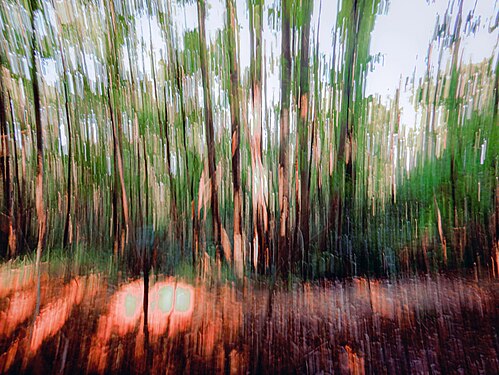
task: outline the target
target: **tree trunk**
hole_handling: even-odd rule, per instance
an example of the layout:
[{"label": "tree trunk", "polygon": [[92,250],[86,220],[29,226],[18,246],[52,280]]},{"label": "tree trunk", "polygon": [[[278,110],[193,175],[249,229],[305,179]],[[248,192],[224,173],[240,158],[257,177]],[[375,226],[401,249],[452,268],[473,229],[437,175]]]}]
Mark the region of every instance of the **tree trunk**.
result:
[{"label": "tree trunk", "polygon": [[22,192],[22,186],[25,184],[21,184],[21,178],[19,174],[18,158],[16,137],[15,136],[14,113],[13,103],[11,99],[9,93],[8,100],[10,105],[11,123],[11,131],[13,143],[13,153],[15,180],[17,187],[17,198],[18,208],[16,211],[14,232],[15,230],[16,241],[13,245],[17,251],[18,244],[23,243],[24,239],[25,223],[26,222],[25,215],[24,200]]},{"label": "tree trunk", "polygon": [[344,269],[348,275],[352,274],[354,262],[353,251],[355,245],[353,241],[355,240],[353,226],[358,218],[354,216],[354,206],[356,186],[355,164],[356,154],[356,147],[355,136],[361,137],[363,129],[357,122],[361,116],[360,112],[363,98],[364,75],[369,56],[369,39],[373,26],[379,0],[358,0],[348,1],[344,0],[342,5],[338,21],[338,25],[343,32],[344,60],[343,83],[341,93],[340,136],[337,162],[341,163],[340,174],[343,170],[344,183],[344,193],[340,204],[343,208],[339,213],[340,218],[339,224],[342,228],[337,228],[340,253],[344,261]]},{"label": "tree trunk", "polygon": [[197,0],[200,46],[200,59],[203,89],[204,108],[206,135],[208,158],[208,168],[211,185],[211,204],[212,214],[213,232],[216,249],[216,253],[217,263],[220,264],[223,256],[220,248],[221,238],[221,226],[218,203],[218,190],[216,178],[216,166],[215,153],[214,136],[213,119],[211,103],[211,92],[208,69],[205,23],[205,0]]},{"label": "tree trunk", "polygon": [[[121,225],[116,226],[117,230],[115,233],[115,252],[117,251],[116,244],[119,244],[118,248],[123,256],[124,247],[128,241],[129,225],[129,210],[124,178],[123,162],[121,148],[121,125],[121,118],[119,106],[113,104],[111,94],[113,94],[114,103],[118,102],[114,96],[113,87],[115,82],[119,87],[118,54],[118,50],[116,45],[117,27],[113,0],[109,4],[111,24],[108,31],[108,67],[109,83],[107,91],[109,109],[112,129],[114,166],[115,184],[114,188],[115,190],[113,194],[118,195],[121,199]],[[117,197],[113,196],[113,203],[117,205]],[[117,207],[113,208],[117,215]],[[118,114],[115,119],[115,113]]]},{"label": "tree trunk", "polygon": [[66,215],[63,239],[63,248],[67,249],[71,242],[71,236],[70,232],[71,228],[71,214],[72,192],[72,134],[70,112],[69,101],[68,84],[66,66],[61,42],[59,40],[59,46],[61,55],[63,70],[65,108],[68,133],[68,156],[67,179],[66,204]]},{"label": "tree trunk", "polygon": [[303,238],[303,244],[304,254],[302,260],[302,273],[308,274],[309,256],[309,216],[310,198],[308,144],[308,127],[309,87],[309,45],[310,23],[312,12],[312,0],[303,0],[302,7],[303,22],[302,26],[301,45],[300,76],[300,99],[299,103],[298,134],[298,161],[300,177],[300,194],[298,208],[299,206],[298,225],[298,235]]},{"label": "tree trunk", "polygon": [[238,65],[236,51],[236,19],[235,14],[236,10],[234,6],[233,0],[227,0],[227,22],[229,45],[230,75],[230,93],[229,97],[231,116],[232,150],[232,166],[233,188],[234,212],[234,238],[233,259],[235,272],[238,277],[243,277],[242,227],[242,219],[241,215],[242,207],[241,177],[240,162],[240,125],[239,108],[240,104],[239,97],[239,92]]},{"label": "tree trunk", "polygon": [[[186,208],[191,211],[191,216],[193,232],[193,238],[191,246],[192,254],[192,261],[194,268],[196,264],[197,250],[196,246],[198,237],[197,217],[194,213],[194,203],[193,184],[192,184],[189,172],[190,165],[189,160],[189,155],[187,147],[186,131],[187,129],[187,120],[184,105],[183,82],[183,74],[181,69],[177,50],[175,50],[174,70],[175,82],[179,98],[179,106],[182,123],[182,143],[184,154],[185,169],[186,179],[188,187],[187,191],[188,197],[188,203],[191,205]],[[166,89],[165,91],[165,99],[166,97]]]},{"label": "tree trunk", "polygon": [[280,133],[279,162],[278,178],[279,202],[279,209],[280,213],[279,224],[278,261],[278,267],[283,274],[287,274],[289,267],[289,230],[288,226],[289,220],[289,195],[288,176],[289,172],[288,159],[289,123],[290,98],[291,65],[290,40],[290,11],[288,1],[286,0],[282,2],[282,38],[281,42],[282,54],[281,87]]},{"label": "tree trunk", "polygon": [[[112,128],[113,146],[114,169],[115,181],[114,187],[115,191],[114,192],[115,196],[113,199],[114,204],[116,207],[115,212],[117,215],[117,201],[118,195],[121,199],[122,209],[122,225],[116,227],[120,229],[115,232],[115,245],[119,244],[118,248],[115,251],[119,249],[122,256],[123,254],[124,246],[127,241],[129,226],[129,215],[125,185],[124,181],[123,162],[118,137],[117,132],[117,128],[115,123],[114,112],[109,87],[108,90],[108,103]],[[118,189],[118,184],[120,188]],[[117,220],[116,216],[115,220]]]},{"label": "tree trunk", "polygon": [[[269,259],[269,250],[267,244],[268,229],[262,215],[266,210],[263,186],[261,182],[265,175],[262,162],[262,61],[262,31],[263,5],[261,0],[248,0],[249,12],[250,34],[250,57],[251,96],[252,104],[253,126],[248,136],[250,141],[251,163],[251,183],[252,204],[251,208],[252,214],[252,227],[253,237],[250,258],[255,270],[262,273],[266,272],[265,259]],[[260,259],[259,264],[254,265],[254,259]]]},{"label": "tree trunk", "polygon": [[31,26],[32,30],[31,45],[31,78],[33,89],[33,95],[35,114],[36,138],[37,160],[36,191],[35,195],[36,205],[36,209],[38,220],[38,240],[36,258],[36,264],[38,268],[40,262],[42,253],[45,246],[46,228],[46,214],[44,205],[43,190],[44,186],[43,179],[44,170],[43,155],[43,136],[41,116],[41,107],[38,80],[37,66],[36,62],[37,46],[35,23],[34,16],[38,6],[36,0],[31,0]]},{"label": "tree trunk", "polygon": [[7,247],[8,251],[7,256],[13,258],[16,254],[16,246],[17,242],[16,237],[16,232],[14,224],[13,206],[12,185],[10,162],[9,131],[7,121],[7,115],[4,86],[3,81],[3,69],[0,64],[0,126],[1,146],[0,165],[3,183],[4,208],[7,218],[7,226],[8,230],[7,237]]}]

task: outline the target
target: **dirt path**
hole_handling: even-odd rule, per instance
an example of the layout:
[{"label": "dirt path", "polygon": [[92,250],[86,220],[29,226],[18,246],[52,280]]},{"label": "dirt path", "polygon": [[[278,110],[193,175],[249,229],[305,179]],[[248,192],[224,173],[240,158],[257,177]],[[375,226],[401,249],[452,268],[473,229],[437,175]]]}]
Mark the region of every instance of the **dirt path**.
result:
[{"label": "dirt path", "polygon": [[23,306],[29,310],[25,315],[30,316],[33,303],[27,300],[29,288],[21,282],[19,289],[11,288],[0,300],[0,314],[5,317],[0,344],[0,371],[14,373],[218,373],[315,373],[363,374],[442,373],[499,374],[498,344],[499,320],[499,282],[490,280],[477,282],[461,278],[440,276],[404,279],[393,282],[356,279],[346,282],[295,285],[291,290],[276,288],[271,296],[268,289],[254,286],[243,291],[230,285],[209,289],[202,285],[193,286],[171,278],[159,278],[152,283],[149,295],[147,328],[144,323],[143,304],[144,289],[142,280],[129,281],[116,286],[108,284],[106,277],[92,276],[73,279],[64,285],[62,279],[43,278],[45,294],[39,315],[35,320],[14,318],[15,307]]}]

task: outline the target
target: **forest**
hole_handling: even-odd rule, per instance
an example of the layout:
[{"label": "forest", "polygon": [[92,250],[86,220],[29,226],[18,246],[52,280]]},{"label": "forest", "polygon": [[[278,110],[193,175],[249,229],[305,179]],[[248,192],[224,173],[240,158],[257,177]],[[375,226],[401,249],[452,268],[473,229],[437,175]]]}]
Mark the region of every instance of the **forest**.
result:
[{"label": "forest", "polygon": [[[469,336],[481,332],[483,340],[459,367],[466,373],[499,372],[498,314],[499,246],[499,57],[499,10],[497,1],[476,0],[415,1],[410,5],[398,0],[0,0],[0,321],[0,373],[36,373],[40,368],[63,373],[183,372],[194,373],[448,373],[464,356],[455,348],[470,345]],[[81,349],[75,344],[77,330],[89,338]],[[456,337],[456,347],[445,347],[444,335]],[[125,318],[111,306],[125,305]],[[477,310],[483,325],[472,325]],[[65,304],[62,311],[53,303],[57,298]],[[411,341],[411,332],[421,336],[421,342]]]}]

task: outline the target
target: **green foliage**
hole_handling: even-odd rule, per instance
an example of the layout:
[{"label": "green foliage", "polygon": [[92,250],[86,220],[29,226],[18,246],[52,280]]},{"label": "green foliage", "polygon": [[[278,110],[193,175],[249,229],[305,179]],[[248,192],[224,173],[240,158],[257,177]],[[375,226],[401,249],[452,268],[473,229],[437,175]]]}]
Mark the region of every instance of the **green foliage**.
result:
[{"label": "green foliage", "polygon": [[[104,2],[78,0],[67,4],[68,12],[62,12],[58,2],[49,12],[48,3],[38,1],[41,30],[35,30],[39,56],[56,63],[58,73],[65,58],[66,76],[58,76],[54,86],[39,72],[44,130],[44,199],[51,228],[44,260],[60,264],[70,261],[82,269],[111,270],[124,269],[141,256],[132,254],[139,229],[150,224],[159,238],[155,268],[194,279],[205,251],[215,270],[217,244],[212,232],[213,218],[208,170],[209,150],[216,158],[218,211],[233,252],[234,216],[231,116],[231,63],[236,63],[240,148],[244,261],[246,275],[252,274],[256,255],[258,273],[282,272],[275,264],[279,253],[280,208],[279,163],[287,164],[288,172],[289,226],[286,234],[291,250],[289,271],[282,275],[293,283],[294,278],[375,273],[385,275],[490,262],[496,235],[492,228],[498,172],[497,68],[492,57],[477,65],[459,61],[461,33],[452,29],[460,11],[456,7],[436,23],[436,33],[429,42],[433,56],[446,57],[426,72],[420,82],[409,80],[389,99],[376,95],[365,98],[366,76],[382,58],[370,55],[371,35],[378,14],[386,12],[387,2],[376,0],[343,0],[338,4],[339,12],[335,21],[322,14],[320,20],[333,30],[331,53],[320,54],[313,9],[318,9],[318,3],[289,0],[285,3],[252,0],[248,1],[250,28],[220,26],[200,45],[199,26],[183,25],[183,12],[197,10],[194,1],[183,1],[122,6],[116,2],[115,30],[111,5],[102,11]],[[31,65],[29,3],[4,2],[0,5],[2,86],[13,102],[6,107],[13,201],[15,209],[14,222],[19,224],[19,262],[29,262],[37,238],[35,200],[36,152],[33,87],[25,72]],[[400,121],[402,96],[411,94],[419,120],[413,129]],[[134,30],[142,11],[152,24],[157,21],[161,34],[144,41]],[[61,250],[68,200],[71,204],[71,251]],[[289,21],[289,62],[275,47]],[[208,150],[205,123],[208,108],[213,115],[214,149]],[[281,108],[289,109],[289,137],[283,141],[279,128]],[[306,221],[299,223],[303,189],[309,189],[310,208]],[[236,280],[230,262],[221,265],[222,278]],[[309,59],[300,44],[310,21]],[[305,250],[302,241],[304,223],[310,226],[310,242]],[[151,45],[161,43],[161,60],[151,57]],[[68,105],[71,124],[67,123],[64,88],[69,87]],[[210,91],[203,91],[201,68],[205,70]],[[72,193],[67,193],[68,167],[72,172]],[[241,34],[248,32],[252,45],[243,45]],[[212,97],[211,109],[203,106],[206,92]],[[207,51],[205,66],[201,66],[200,53]],[[123,221],[128,204],[129,228]],[[471,26],[476,21],[471,14],[465,21]],[[251,62],[241,60],[247,53],[249,48]],[[270,39],[263,29],[277,32]],[[210,13],[218,9],[204,3]],[[111,114],[117,131],[113,137]],[[68,125],[73,131],[68,140]]]}]

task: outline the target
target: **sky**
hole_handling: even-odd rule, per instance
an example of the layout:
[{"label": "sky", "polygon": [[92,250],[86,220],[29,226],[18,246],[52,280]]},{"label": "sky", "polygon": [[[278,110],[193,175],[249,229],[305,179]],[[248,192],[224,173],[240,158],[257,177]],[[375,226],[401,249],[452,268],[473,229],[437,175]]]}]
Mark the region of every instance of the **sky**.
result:
[{"label": "sky", "polygon": [[[373,71],[368,73],[366,85],[366,95],[378,95],[388,101],[393,98],[401,81],[403,86],[407,77],[415,77],[416,83],[424,75],[426,68],[426,56],[438,16],[442,17],[453,0],[390,0],[387,11],[377,16],[371,40],[370,54],[382,56],[381,62],[375,65]],[[499,32],[498,22],[499,0],[464,0],[463,11],[464,18],[474,8],[474,19],[478,21],[477,33],[462,38],[461,53],[463,62],[477,63],[494,55],[497,60]],[[264,17],[263,39],[266,70],[264,79],[267,87],[267,104],[272,105],[278,103],[280,95],[279,64],[273,65],[269,62],[280,57],[280,19],[270,26],[271,20],[266,10]],[[315,43],[320,10],[319,51],[329,60],[332,54],[332,45],[338,4],[334,0],[315,0],[311,25],[311,43]],[[137,61],[138,70],[147,76],[151,77],[150,50],[149,46],[151,33],[155,60],[159,61],[167,48],[157,18],[144,14],[136,17],[135,32],[139,39],[143,39],[145,55],[144,60]],[[239,59],[241,77],[250,65],[250,51],[249,20],[247,10],[247,0],[235,0],[239,27]],[[207,5],[207,13],[206,26],[208,38],[214,39],[218,31],[225,26],[225,0],[210,0]],[[173,13],[180,35],[183,31],[197,29],[197,7],[195,1],[181,8],[177,3],[173,1]],[[417,126],[416,110],[411,100],[411,88],[401,92],[400,103],[402,107],[402,123],[410,127]],[[42,64],[42,72],[47,83],[54,86],[57,81],[57,68],[54,59],[43,59]],[[85,56],[90,80],[96,80],[99,69],[97,58],[88,52]],[[278,6],[278,0],[266,0],[265,9]],[[128,58],[125,50],[122,63],[124,70],[128,71]],[[142,53],[142,47],[139,47],[138,56]]]},{"label": "sky", "polygon": [[[453,0],[390,0],[386,13],[378,15],[371,36],[370,55],[382,54],[382,63],[375,65],[374,70],[367,75],[366,95],[379,95],[383,98],[393,99],[400,82],[405,83],[406,78],[414,75],[416,82],[425,74],[427,50],[435,28],[437,17],[443,17]],[[461,46],[462,62],[478,63],[498,54],[499,27],[497,27],[499,8],[499,0],[463,0],[463,18],[474,8],[474,18],[480,22],[475,35],[463,36]],[[333,36],[338,8],[337,2],[330,0],[315,0],[311,26],[311,42],[315,42],[320,8],[319,52],[330,58],[332,51]],[[247,13],[246,0],[236,0],[241,42],[239,51],[241,71],[250,66],[249,32],[249,22]],[[210,1],[206,24],[208,35],[213,38],[225,22],[225,2],[220,0]],[[263,33],[266,57],[279,56],[280,46],[280,30],[274,30],[265,22]],[[410,127],[417,126],[416,110],[410,99],[412,94],[410,90],[402,91],[400,99],[402,109],[401,122]],[[278,68],[273,71],[267,71],[267,84],[269,104],[278,102],[280,85]],[[185,26],[189,29],[197,28],[197,9],[195,3],[187,9]],[[266,6],[275,5],[276,1],[266,1]],[[457,5],[454,5],[454,15],[457,11]]]},{"label": "sky", "polygon": [[[368,75],[367,81],[366,94],[379,94],[385,97],[393,97],[401,79],[403,85],[406,77],[412,77],[414,70],[416,81],[424,75],[426,67],[426,59],[428,47],[435,27],[435,22],[438,15],[443,16],[448,6],[448,1],[436,1],[429,4],[424,0],[392,0],[387,15],[378,15],[372,35],[371,46],[371,55],[381,53],[384,57],[384,64],[376,66],[374,72]],[[492,32],[488,32],[497,20],[497,16],[499,9],[499,1],[489,0],[465,0],[463,4],[463,18],[475,7],[475,17],[480,18],[480,25],[475,35],[464,37],[461,44],[462,62],[478,63],[492,56],[498,57],[498,27]],[[401,101],[403,108],[401,121],[409,126],[413,126],[415,119],[415,108],[410,102],[411,92],[402,92]]]}]

